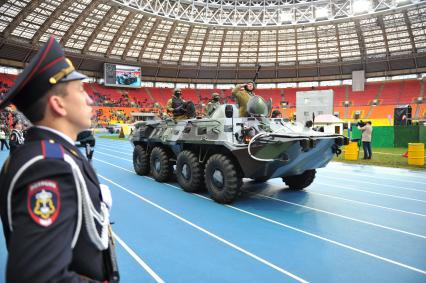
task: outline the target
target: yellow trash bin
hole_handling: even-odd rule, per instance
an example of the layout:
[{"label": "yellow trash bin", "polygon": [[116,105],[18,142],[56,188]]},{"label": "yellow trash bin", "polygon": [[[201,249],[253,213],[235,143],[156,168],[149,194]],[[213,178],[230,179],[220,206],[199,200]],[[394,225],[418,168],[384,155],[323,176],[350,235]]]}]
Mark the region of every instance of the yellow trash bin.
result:
[{"label": "yellow trash bin", "polygon": [[359,150],[358,146],[358,142],[349,142],[349,144],[345,146],[345,155],[344,153],[345,160],[358,160],[358,154]]},{"label": "yellow trash bin", "polygon": [[422,166],[425,164],[424,161],[424,144],[422,143],[408,143],[408,165],[415,165]]}]

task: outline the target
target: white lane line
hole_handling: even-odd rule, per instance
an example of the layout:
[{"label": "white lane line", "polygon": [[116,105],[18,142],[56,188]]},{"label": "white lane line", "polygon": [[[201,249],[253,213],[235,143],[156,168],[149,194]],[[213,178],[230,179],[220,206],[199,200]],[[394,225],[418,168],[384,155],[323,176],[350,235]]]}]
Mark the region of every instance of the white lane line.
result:
[{"label": "white lane line", "polygon": [[[102,147],[101,150],[106,150],[119,153],[125,155],[131,156],[134,154],[123,152],[124,151],[120,151],[108,148],[102,145],[99,146]],[[96,147],[95,147],[95,152],[97,152],[96,148],[97,149]],[[114,148],[117,149],[117,147]]]},{"label": "white lane line", "polygon": [[[277,221],[267,218],[245,210],[229,205],[223,205],[230,208],[266,221],[275,224],[313,237],[350,250],[372,257],[395,265],[426,275],[426,271],[406,264],[371,253],[348,245],[340,242],[323,237],[300,229]],[[192,194],[194,195],[210,201],[212,200],[201,195],[197,194]],[[182,189],[171,184],[163,183],[164,184],[177,189],[182,190]],[[116,167],[123,169],[124,171],[130,171],[126,169],[110,164]],[[138,195],[130,191],[129,193]],[[111,163],[105,162],[103,162],[109,164]],[[100,177],[105,178],[100,175]]]},{"label": "white lane line", "polygon": [[117,159],[128,161],[130,160],[126,158],[116,157],[118,156],[114,155],[102,152],[98,150],[97,152],[96,150],[96,154],[100,154],[113,157]]},{"label": "white lane line", "polygon": [[136,174],[134,171],[130,170],[127,169],[116,165],[105,161],[101,160],[97,158],[93,158],[93,160],[94,160],[107,164],[112,166],[123,170],[131,173]]},{"label": "white lane line", "polygon": [[[349,172],[340,169],[339,172],[339,174],[347,175],[360,176],[371,178],[379,179],[384,180],[393,180],[403,182],[419,184],[426,185],[426,182],[421,182],[410,180],[407,177],[407,176],[400,174],[392,174],[393,176],[398,175],[402,177],[403,177],[403,179],[399,178],[393,178],[375,175],[373,174],[366,174],[355,172]],[[330,174],[336,174],[336,172],[331,171],[333,170],[328,170]],[[327,171],[326,169],[324,172]]]},{"label": "white lane line", "polygon": [[365,202],[348,199],[341,197],[330,195],[322,193],[314,192],[311,190],[307,193],[311,194],[318,195],[331,198],[337,199],[349,202],[351,202],[363,205],[375,207],[388,210],[399,212],[407,214],[415,215],[417,216],[426,217],[426,215],[424,214],[408,211],[397,209],[379,205],[369,203]]},{"label": "white lane line", "polygon": [[339,169],[340,170],[342,170],[342,168],[350,168],[350,170],[353,170],[357,168],[360,169],[367,171],[366,168],[373,167],[375,171],[376,170],[380,170],[380,174],[397,175],[404,177],[410,177],[424,179],[426,180],[426,172],[424,171],[405,169],[407,168],[401,169],[403,168],[394,168],[371,165],[364,165],[352,164],[349,166],[343,163],[333,161],[328,164],[326,168],[331,169],[328,167],[335,167]]},{"label": "white lane line", "polygon": [[101,178],[109,182],[119,188],[149,204],[172,216],[185,223],[217,240],[234,249],[262,263],[281,273],[282,273],[300,282],[307,283],[307,281],[297,276],[290,272],[283,269],[260,257],[234,244],[211,232],[197,225],[167,209],[153,202],[126,188],[103,176],[98,174]]},{"label": "white lane line", "polygon": [[[384,184],[372,182],[361,180],[356,180],[356,182],[374,185],[379,185],[382,187],[386,187],[397,188],[402,190],[406,190],[420,192],[426,193],[426,190],[416,189],[408,188],[399,186]],[[338,180],[348,181],[348,179],[343,178],[333,177],[321,174],[318,176],[321,177]]]},{"label": "white lane line", "polygon": [[[355,189],[353,188],[340,186],[334,185],[328,183],[316,182],[315,184],[325,185],[328,186],[335,187],[347,190],[350,190],[364,192],[372,194],[381,195],[390,197],[395,198],[408,200],[426,203],[426,201],[417,199],[399,196],[388,194],[381,193],[368,191],[366,190]],[[110,165],[124,170],[132,173],[135,174],[135,172],[116,165],[96,158],[93,158],[93,159]]]},{"label": "white lane line", "polygon": [[419,202],[426,203],[426,200],[422,200],[406,197],[399,196],[390,194],[381,193],[358,189],[352,188],[346,186],[332,185],[334,184],[324,183],[316,181],[315,184],[318,184],[326,186],[335,187],[346,190],[358,191],[367,193],[372,194],[385,196],[395,198],[402,199]]},{"label": "white lane line", "polygon": [[263,194],[259,194],[256,196],[261,196],[261,197],[292,205],[319,212],[335,216],[341,218],[373,226],[400,233],[421,238],[426,239],[426,236],[406,231],[395,228],[390,227],[367,221],[362,220],[346,216],[328,211],[311,207],[309,206],[303,205],[288,201],[272,197]]},{"label": "white lane line", "polygon": [[130,142],[127,144],[116,143],[104,142],[100,142],[98,143],[97,141],[96,145],[101,144],[99,145],[106,146],[113,148],[117,148],[117,146],[122,147],[123,147],[123,144],[127,149],[127,146],[129,150],[130,149],[132,148],[132,144],[131,146]]},{"label": "white lane line", "polygon": [[426,275],[426,271],[406,264],[371,253],[342,243],[308,232],[297,228],[292,226],[287,225],[277,221],[264,217],[248,211],[230,205],[226,205],[226,206],[241,212],[255,217],[274,224],[299,232],[304,234],[333,244],[365,255],[387,262],[407,269]]},{"label": "white lane line", "polygon": [[160,283],[164,283],[165,281],[158,276],[132,249],[115,233],[113,231],[113,235],[114,237],[117,241],[133,258],[137,263],[151,275],[151,277],[153,277],[156,282]]},{"label": "white lane line", "polygon": [[[333,196],[326,194],[317,192],[313,192],[312,190],[308,193],[316,194],[329,197],[343,200],[347,201],[366,205],[380,208],[404,213],[409,214],[425,217],[426,217],[426,215],[418,213],[403,210],[387,207],[369,203],[353,200],[335,196]],[[95,158],[93,158],[93,159],[110,165],[126,171],[135,174],[134,171],[129,170],[120,166]],[[175,186],[167,183],[162,183],[165,185],[173,187],[181,190],[181,188]],[[316,183],[326,185],[342,188],[342,187],[334,185],[326,184],[320,182],[316,182]],[[155,180],[151,177],[147,176],[142,176],[145,178],[152,180]],[[388,196],[399,198],[406,198],[390,195],[384,194]],[[357,189],[351,189],[354,190],[359,190]],[[376,194],[380,194],[382,193],[378,193]],[[370,193],[372,192],[367,191]],[[202,197],[204,196],[199,195]],[[210,198],[205,198],[208,199]]]}]

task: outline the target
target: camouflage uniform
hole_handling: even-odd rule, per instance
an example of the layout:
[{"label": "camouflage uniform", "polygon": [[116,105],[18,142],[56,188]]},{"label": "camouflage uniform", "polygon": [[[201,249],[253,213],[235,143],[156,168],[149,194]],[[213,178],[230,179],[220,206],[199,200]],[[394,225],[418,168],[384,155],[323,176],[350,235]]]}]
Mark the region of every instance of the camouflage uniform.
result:
[{"label": "camouflage uniform", "polygon": [[206,107],[206,111],[205,112],[206,116],[209,116],[221,105],[219,99],[220,99],[220,95],[217,93],[213,93],[212,96],[212,100],[209,101]]},{"label": "camouflage uniform", "polygon": [[232,91],[232,96],[235,97],[237,102],[239,106],[239,116],[242,117],[247,117],[249,116],[247,110],[247,104],[250,98],[251,97],[255,95],[254,90],[254,85],[252,82],[248,82],[253,84],[253,90],[249,91],[246,86],[247,85],[237,85]]},{"label": "camouflage uniform", "polygon": [[175,88],[174,91],[172,98],[168,100],[167,105],[167,113],[176,120],[180,120],[187,119],[187,117],[185,114],[184,105],[185,101],[184,100],[180,98],[180,95],[176,95],[177,93],[181,93],[181,89]]}]

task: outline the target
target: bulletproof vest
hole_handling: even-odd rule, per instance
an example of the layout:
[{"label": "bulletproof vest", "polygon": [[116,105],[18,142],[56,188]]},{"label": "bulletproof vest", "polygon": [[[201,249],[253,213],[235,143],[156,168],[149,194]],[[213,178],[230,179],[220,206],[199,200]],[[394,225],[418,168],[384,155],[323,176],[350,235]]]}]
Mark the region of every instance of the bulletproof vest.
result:
[{"label": "bulletproof vest", "polygon": [[172,100],[172,108],[175,108],[173,109],[177,108],[183,104],[183,100],[182,99],[177,97],[173,95]]}]

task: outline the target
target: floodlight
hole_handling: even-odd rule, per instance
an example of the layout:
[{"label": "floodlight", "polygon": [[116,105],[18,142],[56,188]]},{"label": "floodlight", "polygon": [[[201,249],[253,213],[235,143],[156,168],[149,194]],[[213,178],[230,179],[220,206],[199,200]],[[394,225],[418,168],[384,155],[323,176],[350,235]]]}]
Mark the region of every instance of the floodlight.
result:
[{"label": "floodlight", "polygon": [[329,12],[328,13],[328,8],[326,7],[317,7],[315,11],[315,15],[316,19],[321,19],[328,18]]},{"label": "floodlight", "polygon": [[370,11],[371,7],[371,2],[368,0],[354,0],[352,4],[353,13],[356,14],[364,13]]}]

